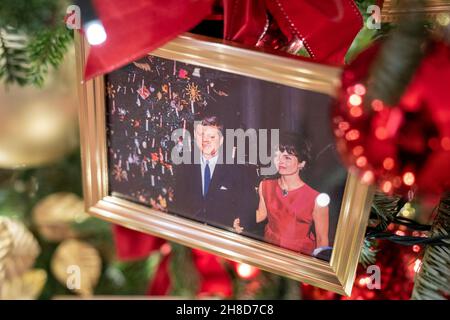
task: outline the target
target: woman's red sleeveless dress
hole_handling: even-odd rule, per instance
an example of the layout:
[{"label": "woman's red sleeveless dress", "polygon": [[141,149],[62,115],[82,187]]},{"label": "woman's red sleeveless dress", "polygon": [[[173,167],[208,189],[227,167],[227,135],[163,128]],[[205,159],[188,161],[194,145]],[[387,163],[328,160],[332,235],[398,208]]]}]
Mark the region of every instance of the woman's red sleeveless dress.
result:
[{"label": "woman's red sleeveless dress", "polygon": [[288,192],[284,196],[276,178],[262,181],[262,191],[267,211],[268,222],[265,229],[265,241],[281,247],[306,254],[311,255],[316,246],[315,236],[310,232],[313,222],[313,212],[316,198],[320,193],[306,184],[299,188]]}]

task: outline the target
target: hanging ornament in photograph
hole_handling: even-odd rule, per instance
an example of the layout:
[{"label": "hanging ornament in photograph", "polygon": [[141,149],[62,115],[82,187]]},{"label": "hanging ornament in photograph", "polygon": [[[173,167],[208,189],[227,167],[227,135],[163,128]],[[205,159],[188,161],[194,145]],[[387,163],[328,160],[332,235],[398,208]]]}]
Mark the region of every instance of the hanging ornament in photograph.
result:
[{"label": "hanging ornament in photograph", "polygon": [[190,101],[200,101],[202,96],[201,97],[201,93],[198,87],[199,86],[194,83],[190,83],[186,86],[185,90],[185,94],[187,94],[189,98]]},{"label": "hanging ornament in photograph", "polygon": [[193,72],[192,75],[196,77],[201,77],[200,70],[200,68],[196,67]]},{"label": "hanging ornament in photograph", "polygon": [[140,88],[137,91],[140,97],[145,100],[147,98],[150,96],[150,91],[146,88],[144,84],[144,80],[142,80],[142,84]]},{"label": "hanging ornament in photograph", "polygon": [[180,69],[178,75],[178,76],[180,79],[184,79],[188,78],[188,72],[184,69]]}]

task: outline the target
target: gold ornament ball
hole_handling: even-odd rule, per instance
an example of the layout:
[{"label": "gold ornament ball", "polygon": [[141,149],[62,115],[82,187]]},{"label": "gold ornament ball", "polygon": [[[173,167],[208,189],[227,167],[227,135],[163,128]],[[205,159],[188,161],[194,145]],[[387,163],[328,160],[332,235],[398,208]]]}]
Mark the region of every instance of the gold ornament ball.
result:
[{"label": "gold ornament ball", "polygon": [[50,74],[43,88],[11,86],[0,86],[0,169],[14,169],[26,167],[34,167],[52,163],[56,161],[77,147],[78,143],[77,114],[77,95],[73,54],[69,54],[59,70]]},{"label": "gold ornament ball", "polygon": [[91,296],[100,276],[101,270],[101,259],[97,250],[89,244],[75,239],[68,239],[61,243],[56,250],[52,258],[51,265],[52,272],[58,281],[69,289],[83,296]]},{"label": "gold ornament ball", "polygon": [[0,217],[0,281],[7,279],[12,279],[21,276],[33,266],[36,258],[40,252],[40,248],[38,243],[31,232],[20,221],[4,217]]},{"label": "gold ornament ball", "polygon": [[47,274],[45,270],[39,269],[35,269],[26,272],[23,275],[12,278],[0,283],[0,300],[30,300],[37,299],[41,293],[45,285],[47,278]]},{"label": "gold ornament ball", "polygon": [[79,223],[84,221],[89,216],[85,213],[83,200],[75,194],[71,193],[62,192],[58,193],[52,194],[39,201],[33,209],[32,216],[34,224],[36,225],[40,235],[47,240],[57,242],[71,237],[75,237],[76,233],[72,230],[71,225],[74,223]]},{"label": "gold ornament ball", "polygon": [[5,262],[11,250],[13,242],[12,236],[7,227],[6,223],[4,223],[1,219],[0,221],[0,284],[6,277],[5,266]]}]

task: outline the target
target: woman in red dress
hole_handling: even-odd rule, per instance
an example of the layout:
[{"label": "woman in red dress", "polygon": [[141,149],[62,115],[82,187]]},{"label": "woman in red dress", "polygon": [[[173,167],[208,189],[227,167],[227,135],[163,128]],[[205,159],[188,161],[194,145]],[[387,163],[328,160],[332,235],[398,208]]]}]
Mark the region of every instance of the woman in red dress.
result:
[{"label": "woman in red dress", "polygon": [[257,223],[267,220],[264,237],[267,242],[288,249],[310,255],[314,255],[323,248],[328,248],[328,234],[329,224],[328,205],[329,199],[326,194],[322,195],[303,181],[300,174],[307,164],[309,151],[306,144],[300,145],[294,142],[288,137],[280,140],[280,145],[275,157],[275,163],[278,173],[278,178],[263,180],[259,185],[259,205],[256,215]]}]

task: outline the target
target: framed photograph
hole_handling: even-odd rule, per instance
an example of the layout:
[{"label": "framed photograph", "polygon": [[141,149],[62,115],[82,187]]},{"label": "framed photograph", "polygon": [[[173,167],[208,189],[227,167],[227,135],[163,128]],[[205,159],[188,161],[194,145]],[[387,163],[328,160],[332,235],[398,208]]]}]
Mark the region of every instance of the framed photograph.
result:
[{"label": "framed photograph", "polygon": [[336,89],[340,84],[340,69],[286,56],[277,55],[210,38],[189,34],[185,34],[142,58],[101,77],[81,83],[87,50],[83,38],[77,37],[77,60],[80,82],[80,116],[84,195],[87,211],[96,217],[192,247],[199,248],[229,259],[253,265],[266,270],[345,295],[351,293],[372,199],[372,191],[341,165],[336,152],[331,125],[331,106]]}]

